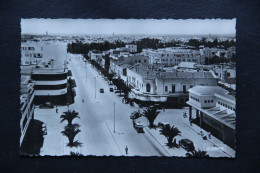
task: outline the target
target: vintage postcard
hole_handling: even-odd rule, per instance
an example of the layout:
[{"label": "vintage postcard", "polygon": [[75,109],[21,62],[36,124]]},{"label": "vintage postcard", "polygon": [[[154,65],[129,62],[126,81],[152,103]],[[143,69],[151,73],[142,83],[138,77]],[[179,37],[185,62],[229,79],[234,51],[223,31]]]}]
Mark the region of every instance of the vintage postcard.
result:
[{"label": "vintage postcard", "polygon": [[78,156],[152,156],[181,157],[219,157],[236,158],[236,19],[187,19],[183,20],[165,19],[160,20],[148,19],[21,19],[21,59],[20,104],[21,120],[20,155],[59,156],[69,155]]}]

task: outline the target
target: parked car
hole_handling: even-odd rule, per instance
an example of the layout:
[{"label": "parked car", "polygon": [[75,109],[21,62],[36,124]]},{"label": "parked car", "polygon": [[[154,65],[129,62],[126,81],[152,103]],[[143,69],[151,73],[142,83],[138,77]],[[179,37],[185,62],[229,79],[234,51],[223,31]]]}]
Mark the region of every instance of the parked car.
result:
[{"label": "parked car", "polygon": [[179,145],[183,147],[185,150],[189,152],[195,150],[195,149],[194,145],[192,141],[188,139],[182,139],[179,141]]},{"label": "parked car", "polygon": [[143,125],[139,122],[134,121],[134,127],[137,131],[139,133],[145,133],[143,129]]},{"label": "parked car", "polygon": [[160,104],[154,104],[153,108],[154,107],[158,109],[163,109],[163,106]]},{"label": "parked car", "polygon": [[159,122],[158,125],[158,127],[162,128],[167,125],[170,125],[170,123],[166,122]]},{"label": "parked car", "polygon": [[104,93],[104,89],[102,88],[100,88],[100,93]]},{"label": "parked car", "polygon": [[130,118],[131,119],[136,119],[140,117],[141,116],[139,112],[135,111],[131,113]]},{"label": "parked car", "polygon": [[110,88],[110,92],[113,92],[115,90],[112,88]]},{"label": "parked car", "polygon": [[46,102],[42,104],[40,104],[39,108],[54,108],[54,105],[50,102]]}]

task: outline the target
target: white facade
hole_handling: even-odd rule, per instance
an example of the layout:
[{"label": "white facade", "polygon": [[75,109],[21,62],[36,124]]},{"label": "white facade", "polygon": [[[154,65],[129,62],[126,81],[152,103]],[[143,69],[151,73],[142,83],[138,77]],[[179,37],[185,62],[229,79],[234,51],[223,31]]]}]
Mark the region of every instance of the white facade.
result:
[{"label": "white facade", "polygon": [[142,54],[150,56],[149,57],[149,63],[152,64],[163,64],[161,65],[171,66],[178,65],[182,62],[191,62],[200,64],[204,64],[205,62],[204,55],[200,53],[200,51],[188,49],[176,48],[167,48],[163,49],[154,50],[150,49],[144,49],[142,53]]},{"label": "white facade", "polygon": [[31,119],[33,119],[34,113],[34,82],[30,81],[30,76],[28,76],[22,75],[21,78],[20,103],[21,120],[20,121],[21,134],[20,139],[20,145],[21,145],[27,130]]},{"label": "white facade", "polygon": [[129,52],[133,53],[137,52],[137,45],[131,44],[127,44],[129,45],[124,46],[129,49]]},{"label": "white facade", "polygon": [[24,65],[36,64],[38,62],[42,60],[43,56],[43,49],[44,43],[42,42],[26,42],[21,44],[21,64]]}]

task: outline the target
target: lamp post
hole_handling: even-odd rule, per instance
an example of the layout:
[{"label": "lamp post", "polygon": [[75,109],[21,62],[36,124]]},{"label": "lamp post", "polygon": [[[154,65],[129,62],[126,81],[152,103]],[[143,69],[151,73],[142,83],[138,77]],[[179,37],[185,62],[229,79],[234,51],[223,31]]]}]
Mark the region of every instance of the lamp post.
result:
[{"label": "lamp post", "polygon": [[115,132],[115,105],[116,103],[114,101],[113,105],[114,103],[114,134]]},{"label": "lamp post", "polygon": [[94,77],[95,83],[95,99],[96,97],[96,77]]}]

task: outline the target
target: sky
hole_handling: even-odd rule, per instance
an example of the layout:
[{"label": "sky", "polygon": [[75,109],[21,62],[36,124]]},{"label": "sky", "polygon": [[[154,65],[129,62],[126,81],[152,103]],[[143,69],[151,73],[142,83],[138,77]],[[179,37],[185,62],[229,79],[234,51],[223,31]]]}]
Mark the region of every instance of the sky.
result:
[{"label": "sky", "polygon": [[158,20],[156,19],[21,19],[21,30],[22,34],[45,34],[47,30],[49,35],[54,35],[58,34],[67,35],[82,35],[84,34],[89,35],[93,35],[122,34],[126,34],[165,35],[206,35],[210,34],[215,35],[224,35],[228,34],[235,35],[236,33],[236,19],[190,19],[183,20],[165,19]]}]

